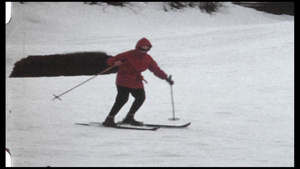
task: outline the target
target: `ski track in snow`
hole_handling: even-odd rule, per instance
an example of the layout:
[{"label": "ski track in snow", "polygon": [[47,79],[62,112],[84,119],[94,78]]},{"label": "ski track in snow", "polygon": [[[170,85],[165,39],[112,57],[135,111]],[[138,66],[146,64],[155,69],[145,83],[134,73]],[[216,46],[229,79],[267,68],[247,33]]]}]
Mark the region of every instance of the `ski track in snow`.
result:
[{"label": "ski track in snow", "polygon": [[[239,166],[294,166],[294,17],[272,15],[228,3],[216,13],[212,15],[201,13],[196,9],[191,9],[179,11],[159,12],[160,3],[148,3],[149,10],[143,3],[132,3],[131,8],[120,9],[108,6],[92,6],[75,3],[30,3],[23,5],[14,2],[15,14],[10,24],[6,26],[6,145],[12,152],[13,166],[126,166],[172,166],[176,167],[197,166],[218,166],[222,167]],[[141,37],[148,37],[154,46],[149,53],[166,73],[172,74],[175,82],[173,86],[176,118],[180,121],[168,121],[172,116],[170,85],[156,77],[148,70],[142,74],[149,83],[145,84],[146,101],[136,115],[136,119],[150,123],[175,124],[192,123],[187,129],[160,129],[156,131],[141,131],[119,130],[107,128],[76,126],[75,122],[103,121],[113,104],[116,94],[115,75],[106,75],[100,76],[61,97],[62,101],[56,100],[52,101],[53,95],[62,93],[89,78],[90,76],[38,78],[8,78],[15,62],[28,55],[63,53],[81,51],[103,51],[113,55],[132,49]],[[122,120],[131,106],[133,99],[132,96],[116,117],[116,121]],[[65,16],[60,19],[56,19],[59,14]],[[88,22],[80,27],[81,21]],[[101,24],[94,21],[98,19]],[[38,16],[35,11],[40,12]]]}]

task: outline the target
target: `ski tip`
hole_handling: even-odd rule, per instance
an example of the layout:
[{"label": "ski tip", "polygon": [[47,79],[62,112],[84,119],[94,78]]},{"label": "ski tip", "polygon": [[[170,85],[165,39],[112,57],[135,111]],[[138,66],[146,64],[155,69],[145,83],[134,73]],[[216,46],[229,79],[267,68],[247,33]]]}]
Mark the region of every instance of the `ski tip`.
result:
[{"label": "ski tip", "polygon": [[186,124],[183,126],[188,126],[192,123],[190,122]]},{"label": "ski tip", "polygon": [[83,123],[75,123],[75,125],[80,125],[89,126],[91,124]]},{"label": "ski tip", "polygon": [[159,129],[161,127],[155,127],[151,130],[155,131]]}]

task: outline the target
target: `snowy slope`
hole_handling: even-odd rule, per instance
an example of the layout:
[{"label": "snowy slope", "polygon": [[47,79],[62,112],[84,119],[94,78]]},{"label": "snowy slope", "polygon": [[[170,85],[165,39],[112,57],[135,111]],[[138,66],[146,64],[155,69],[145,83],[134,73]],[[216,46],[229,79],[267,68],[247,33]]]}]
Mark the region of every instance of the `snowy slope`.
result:
[{"label": "snowy slope", "polygon": [[[227,3],[214,14],[201,13],[198,8],[164,12],[162,3],[133,3],[124,8],[101,5],[86,5],[79,3],[32,2],[24,5],[13,3],[13,18],[6,28],[6,147],[11,150],[14,166],[229,166],[294,166],[294,17],[272,15]],[[100,76],[62,97],[63,101],[51,101],[53,94],[59,94],[86,80],[90,76],[39,78],[8,78],[15,62],[29,55],[54,54],[81,51],[104,51],[109,54],[114,55],[133,48],[138,40],[143,37],[148,38],[154,46],[149,53],[166,73],[172,74],[175,81],[174,90],[175,111],[179,121],[168,121],[172,116],[171,98],[169,85],[155,76],[149,71],[142,73],[148,82],[145,86],[147,100],[137,114],[136,119],[153,123],[179,124],[187,122],[192,122],[188,129],[161,129],[155,132],[129,131],[91,127],[74,126],[75,122],[103,121],[112,105],[116,94],[115,75]],[[132,97],[115,118],[120,121],[126,114],[133,100]]]}]

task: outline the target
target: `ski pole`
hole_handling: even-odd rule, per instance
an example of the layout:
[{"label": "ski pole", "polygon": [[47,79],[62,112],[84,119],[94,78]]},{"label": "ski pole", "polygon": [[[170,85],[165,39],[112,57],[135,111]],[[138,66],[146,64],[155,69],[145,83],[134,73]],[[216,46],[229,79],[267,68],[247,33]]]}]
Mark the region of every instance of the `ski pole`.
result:
[{"label": "ski pole", "polygon": [[[179,120],[179,118],[175,118],[175,111],[174,104],[173,93],[173,89],[171,84],[170,83],[171,92],[171,96],[172,108],[173,118],[168,119],[171,120]],[[170,76],[170,80],[172,78],[171,74]]]},{"label": "ski pole", "polygon": [[[91,80],[99,75],[100,75],[117,66],[115,65],[114,65],[110,67],[97,74],[81,83],[68,90],[57,96],[53,94],[54,96],[55,97],[51,100],[58,99],[62,101],[60,98],[61,96],[69,92],[83,84]],[[123,59],[123,60],[120,61],[122,62],[127,61],[125,60],[127,59]]]}]

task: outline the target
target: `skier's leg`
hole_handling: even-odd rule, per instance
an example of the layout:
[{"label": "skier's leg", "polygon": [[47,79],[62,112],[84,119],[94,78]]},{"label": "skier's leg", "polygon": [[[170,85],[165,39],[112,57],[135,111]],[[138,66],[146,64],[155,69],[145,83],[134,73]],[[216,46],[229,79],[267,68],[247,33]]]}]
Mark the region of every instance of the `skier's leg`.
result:
[{"label": "skier's leg", "polygon": [[117,124],[114,122],[114,118],[115,116],[120,110],[128,100],[130,90],[129,89],[125,87],[117,86],[118,93],[116,97],[115,102],[112,108],[104,122],[102,124],[106,126],[113,126]]},{"label": "skier's leg", "polygon": [[129,97],[129,92],[130,92],[129,88],[124,87],[120,86],[117,86],[118,93],[116,97],[115,102],[110,112],[109,111],[109,116],[112,117],[114,117],[127,102]]},{"label": "skier's leg", "polygon": [[135,125],[139,125],[143,123],[135,120],[134,121],[134,116],[137,111],[142,105],[144,103],[145,97],[145,93],[144,89],[131,89],[131,94],[135,99],[126,117],[123,121],[123,123],[127,123]]}]

